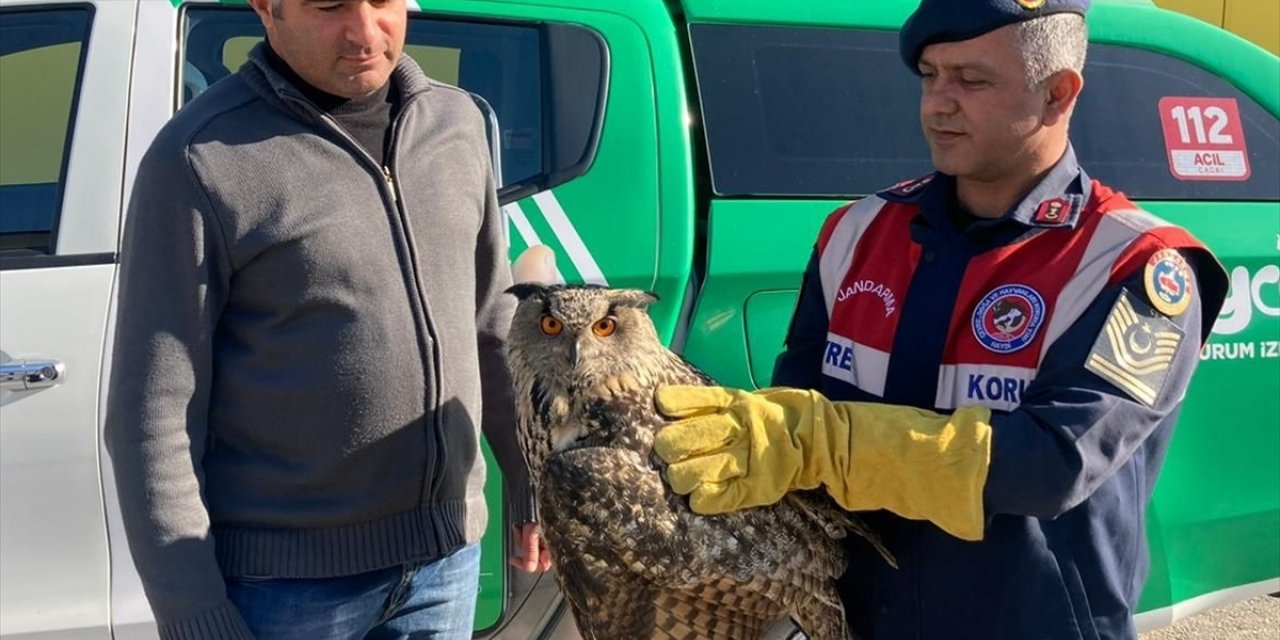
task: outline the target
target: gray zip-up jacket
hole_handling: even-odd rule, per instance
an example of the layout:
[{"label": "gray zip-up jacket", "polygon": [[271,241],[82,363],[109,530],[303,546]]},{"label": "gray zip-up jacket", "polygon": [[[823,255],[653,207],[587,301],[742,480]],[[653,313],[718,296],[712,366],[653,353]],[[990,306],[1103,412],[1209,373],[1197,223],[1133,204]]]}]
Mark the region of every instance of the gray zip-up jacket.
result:
[{"label": "gray zip-up jacket", "polygon": [[527,473],[515,445],[512,389],[503,351],[515,299],[503,293],[511,282],[504,220],[497,203],[481,113],[465,91],[429,80],[406,55],[392,74],[403,103],[393,122],[388,167],[383,167],[269,66],[259,47],[240,71],[193,100],[162,129],[142,161],[128,210],[122,252],[115,348],[105,431],[132,553],[164,639],[247,638],[250,632],[226,596],[224,577],[320,578],[354,574],[441,556],[480,538],[488,521],[482,490],[487,470],[478,445],[481,426],[512,487],[524,487]]}]

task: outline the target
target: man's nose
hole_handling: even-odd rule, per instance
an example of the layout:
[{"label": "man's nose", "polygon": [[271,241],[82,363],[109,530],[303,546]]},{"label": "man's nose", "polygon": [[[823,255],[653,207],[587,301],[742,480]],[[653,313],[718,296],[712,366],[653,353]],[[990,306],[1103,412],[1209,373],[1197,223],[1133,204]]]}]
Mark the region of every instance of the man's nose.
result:
[{"label": "man's nose", "polygon": [[950,84],[935,81],[931,86],[927,86],[922,89],[921,102],[921,111],[923,115],[946,115],[955,113],[958,109],[958,104]]},{"label": "man's nose", "polygon": [[380,38],[381,29],[378,24],[378,11],[368,2],[360,0],[349,14],[349,18],[346,25],[346,38],[353,44],[359,45],[363,49],[368,49],[376,45]]}]

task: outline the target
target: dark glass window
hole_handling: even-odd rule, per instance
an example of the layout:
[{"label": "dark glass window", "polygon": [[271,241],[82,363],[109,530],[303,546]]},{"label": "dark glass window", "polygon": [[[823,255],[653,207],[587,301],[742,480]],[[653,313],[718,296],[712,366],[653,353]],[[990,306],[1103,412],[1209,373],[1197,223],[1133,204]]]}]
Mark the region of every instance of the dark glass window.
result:
[{"label": "dark glass window", "polygon": [[0,130],[5,134],[0,146],[0,254],[9,257],[53,254],[79,88],[91,19],[90,7],[56,10],[0,10]]},{"label": "dark glass window", "polygon": [[[730,196],[826,196],[851,197],[868,194],[932,170],[918,122],[919,79],[905,69],[899,57],[896,32],[812,28],[693,25],[691,31],[696,73],[715,193]],[[1216,76],[1183,61],[1147,51],[1111,45],[1093,45],[1085,72],[1086,87],[1073,119],[1071,136],[1079,159],[1089,173],[1138,199],[1272,200],[1280,198],[1280,122],[1250,98]],[[1251,179],[1239,182],[1178,180],[1170,170],[1158,102],[1168,96],[1233,98],[1238,104],[1251,166]]]},{"label": "dark glass window", "polygon": [[[1183,200],[1280,200],[1280,121],[1252,99],[1220,78],[1187,62],[1153,52],[1115,45],[1092,45],[1085,71],[1085,88],[1072,121],[1071,137],[1084,167],[1093,176],[1125,192],[1130,198]],[[1192,181],[1176,179],[1170,167],[1159,108],[1160,99],[1173,96],[1226,98],[1234,99],[1238,107],[1251,173],[1246,181]]]},{"label": "dark glass window", "polygon": [[692,25],[692,45],[715,192],[722,195],[847,196],[870,193],[931,170],[928,151],[918,126],[919,81],[899,61],[896,33],[809,28]]}]

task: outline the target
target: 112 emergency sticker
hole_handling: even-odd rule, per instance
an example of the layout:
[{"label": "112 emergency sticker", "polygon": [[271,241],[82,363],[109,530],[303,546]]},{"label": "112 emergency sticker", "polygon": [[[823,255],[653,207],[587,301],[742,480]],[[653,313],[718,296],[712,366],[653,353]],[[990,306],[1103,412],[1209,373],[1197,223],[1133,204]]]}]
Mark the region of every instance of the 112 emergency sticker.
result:
[{"label": "112 emergency sticker", "polygon": [[1192,181],[1243,181],[1249,178],[1251,170],[1237,102],[1234,98],[1164,97],[1158,103],[1171,173],[1179,180]]}]

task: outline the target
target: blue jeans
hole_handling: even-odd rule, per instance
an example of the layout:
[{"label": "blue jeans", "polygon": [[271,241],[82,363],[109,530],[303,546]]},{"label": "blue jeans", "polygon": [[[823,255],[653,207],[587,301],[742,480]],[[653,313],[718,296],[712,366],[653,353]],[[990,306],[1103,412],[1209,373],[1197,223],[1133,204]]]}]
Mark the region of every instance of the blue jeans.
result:
[{"label": "blue jeans", "polygon": [[479,576],[480,547],[477,543],[463,547],[452,554],[428,563],[415,563],[357,575],[326,579],[231,578],[227,580],[228,595],[258,640],[388,640],[428,638],[443,640],[468,640],[472,635]]}]

